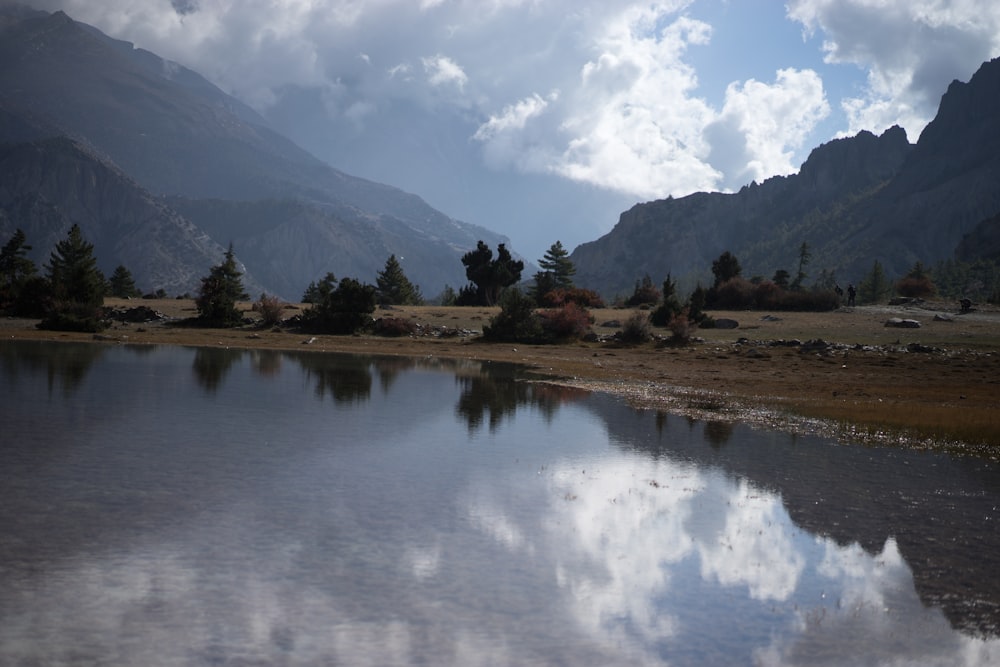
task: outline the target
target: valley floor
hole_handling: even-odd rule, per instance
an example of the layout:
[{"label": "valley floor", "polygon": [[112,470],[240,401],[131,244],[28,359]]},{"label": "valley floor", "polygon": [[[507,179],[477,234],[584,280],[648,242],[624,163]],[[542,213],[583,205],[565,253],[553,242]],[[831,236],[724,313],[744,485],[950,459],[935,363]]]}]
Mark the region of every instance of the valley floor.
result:
[{"label": "valley floor", "polygon": [[[957,304],[938,302],[903,307],[869,306],[819,313],[712,312],[712,316],[737,319],[740,328],[698,330],[699,341],[679,348],[653,342],[637,346],[624,346],[611,341],[542,346],[484,343],[477,335],[497,310],[484,308],[400,307],[377,311],[375,316],[408,318],[422,325],[424,336],[401,338],[366,336],[309,336],[288,331],[255,328],[205,329],[176,326],[178,320],[195,315],[192,301],[174,299],[153,301],[107,301],[113,307],[149,306],[167,317],[163,322],[119,325],[98,336],[37,330],[34,320],[8,319],[0,321],[0,333],[5,339],[68,340],[325,351],[383,355],[430,356],[519,363],[543,380],[580,388],[617,393],[642,408],[666,410],[720,422],[742,421],[797,430],[817,431],[856,441],[887,441],[919,446],[944,446],[991,457],[1000,457],[1000,308],[980,305],[974,312],[957,314]],[[602,338],[611,335],[632,311],[604,309],[595,311],[595,332]],[[885,321],[891,317],[914,319],[922,325],[913,329],[886,328]]]}]

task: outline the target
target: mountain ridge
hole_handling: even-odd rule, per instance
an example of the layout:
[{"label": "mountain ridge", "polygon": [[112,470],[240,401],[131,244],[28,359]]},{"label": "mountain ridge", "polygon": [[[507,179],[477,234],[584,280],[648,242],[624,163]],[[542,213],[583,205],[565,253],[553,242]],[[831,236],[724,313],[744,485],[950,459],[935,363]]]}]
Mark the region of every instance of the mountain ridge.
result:
[{"label": "mountain ridge", "polygon": [[[460,256],[482,239],[494,245],[508,240],[495,232],[453,219],[428,205],[419,196],[334,169],[270,128],[266,120],[189,69],[104,34],[59,12],[51,14],[0,6],[0,142],[16,144],[64,134],[89,150],[94,156],[117,167],[152,196],[241,202],[265,200],[296,200],[319,209],[313,220],[326,220],[299,230],[298,241],[314,246],[309,266],[294,266],[291,279],[283,258],[297,251],[278,242],[290,219],[271,219],[270,240],[252,239],[257,252],[247,268],[268,291],[296,299],[308,283],[329,271],[372,281],[389,254],[426,256],[427,265],[408,267],[410,279],[431,295],[448,284],[459,286],[466,282]],[[343,255],[337,247],[342,244],[373,244],[373,250],[348,268],[326,260]],[[141,285],[188,292],[197,286],[191,282],[150,286],[145,267],[131,267]],[[221,246],[237,238],[250,241],[239,227],[215,231],[214,240]],[[329,233],[331,229],[365,235],[366,239],[347,240]],[[85,237],[102,236],[100,230],[84,228]],[[236,256],[242,260],[243,249],[236,245]],[[0,227],[0,234],[14,231]]]},{"label": "mountain ridge", "polygon": [[747,276],[769,277],[778,269],[793,269],[801,243],[808,243],[812,257],[809,269],[814,278],[822,271],[830,272],[843,282],[859,281],[877,260],[891,277],[903,275],[917,260],[927,264],[954,257],[961,238],[1000,209],[1000,59],[984,63],[967,83],[953,82],[943,96],[938,114],[912,146],[901,128],[892,127],[877,137],[869,132],[824,143],[813,150],[798,172],[745,186],[735,193],[696,193],[680,198],[641,203],[622,214],[617,225],[604,237],[577,247],[570,255],[577,267],[577,283],[610,294],[625,294],[644,273],[661,280],[668,272],[688,288],[711,282],[710,263],[726,250],[736,254]]}]

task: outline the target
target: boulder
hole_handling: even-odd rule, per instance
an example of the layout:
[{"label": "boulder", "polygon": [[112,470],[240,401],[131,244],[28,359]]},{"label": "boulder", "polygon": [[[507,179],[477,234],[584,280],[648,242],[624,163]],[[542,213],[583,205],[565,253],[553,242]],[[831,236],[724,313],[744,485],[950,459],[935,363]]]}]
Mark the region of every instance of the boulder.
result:
[{"label": "boulder", "polygon": [[917,320],[898,318],[893,317],[887,320],[884,326],[894,328],[920,328],[921,324]]},{"label": "boulder", "polygon": [[137,323],[142,323],[162,320],[167,318],[163,314],[147,306],[138,306],[127,309],[115,309],[108,314],[109,319],[111,319],[122,322]]},{"label": "boulder", "polygon": [[800,345],[800,352],[804,353],[819,352],[824,352],[828,351],[831,344],[821,339],[813,339],[805,342]]},{"label": "boulder", "polygon": [[714,320],[714,325],[716,329],[737,329],[739,325],[738,321],[732,319],[726,318],[719,318]]}]

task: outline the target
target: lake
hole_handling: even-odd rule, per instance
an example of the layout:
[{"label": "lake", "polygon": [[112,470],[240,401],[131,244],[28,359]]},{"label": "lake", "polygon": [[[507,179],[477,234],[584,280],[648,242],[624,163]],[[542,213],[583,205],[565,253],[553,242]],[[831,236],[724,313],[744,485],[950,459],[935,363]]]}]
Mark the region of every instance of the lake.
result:
[{"label": "lake", "polygon": [[2,342],[0,354],[0,665],[839,665],[844,664],[997,665],[1000,659],[1000,464],[933,451],[864,446],[632,408],[613,396],[529,382],[517,368],[489,363],[268,351]]}]

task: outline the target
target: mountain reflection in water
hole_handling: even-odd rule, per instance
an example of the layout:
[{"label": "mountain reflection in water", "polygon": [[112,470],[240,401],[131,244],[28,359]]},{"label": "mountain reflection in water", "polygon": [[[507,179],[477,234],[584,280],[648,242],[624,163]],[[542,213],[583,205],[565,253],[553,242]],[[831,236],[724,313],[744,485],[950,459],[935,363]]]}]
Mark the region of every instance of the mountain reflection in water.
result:
[{"label": "mountain reflection in water", "polygon": [[633,409],[613,397],[521,381],[517,368],[477,362],[296,353],[0,343],[0,417],[5,435],[0,451],[0,664],[672,664],[995,664],[1000,663],[997,514],[1000,468],[993,462],[938,453],[854,446]]}]

